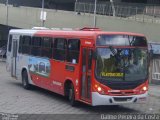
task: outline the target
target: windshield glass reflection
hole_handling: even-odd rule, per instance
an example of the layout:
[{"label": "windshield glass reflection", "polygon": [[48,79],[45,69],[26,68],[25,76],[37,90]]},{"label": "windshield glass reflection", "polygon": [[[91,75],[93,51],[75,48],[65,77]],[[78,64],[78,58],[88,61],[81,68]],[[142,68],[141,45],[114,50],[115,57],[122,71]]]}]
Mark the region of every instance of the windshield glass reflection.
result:
[{"label": "windshield glass reflection", "polygon": [[110,47],[108,48],[97,48],[97,54],[96,69],[96,73],[97,77],[101,79],[112,80],[121,80],[130,81],[146,79],[147,75],[147,50],[138,48],[130,49],[132,48],[116,48]]}]

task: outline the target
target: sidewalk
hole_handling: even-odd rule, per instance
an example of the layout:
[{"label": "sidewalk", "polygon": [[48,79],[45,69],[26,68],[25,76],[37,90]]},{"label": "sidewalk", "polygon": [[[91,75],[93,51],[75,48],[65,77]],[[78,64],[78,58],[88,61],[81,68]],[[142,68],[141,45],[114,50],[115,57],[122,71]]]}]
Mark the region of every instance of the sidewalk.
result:
[{"label": "sidewalk", "polygon": [[158,97],[160,100],[160,85],[158,85],[150,84],[149,87],[149,95],[154,97]]}]

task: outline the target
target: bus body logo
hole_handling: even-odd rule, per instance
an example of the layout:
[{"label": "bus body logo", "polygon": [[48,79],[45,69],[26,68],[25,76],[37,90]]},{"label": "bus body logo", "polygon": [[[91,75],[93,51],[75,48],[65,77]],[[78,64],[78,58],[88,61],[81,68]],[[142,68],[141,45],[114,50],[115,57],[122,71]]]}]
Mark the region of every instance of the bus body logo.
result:
[{"label": "bus body logo", "polygon": [[49,60],[40,58],[32,57],[29,58],[28,68],[31,73],[43,76],[44,77],[49,77],[50,75],[50,64]]}]

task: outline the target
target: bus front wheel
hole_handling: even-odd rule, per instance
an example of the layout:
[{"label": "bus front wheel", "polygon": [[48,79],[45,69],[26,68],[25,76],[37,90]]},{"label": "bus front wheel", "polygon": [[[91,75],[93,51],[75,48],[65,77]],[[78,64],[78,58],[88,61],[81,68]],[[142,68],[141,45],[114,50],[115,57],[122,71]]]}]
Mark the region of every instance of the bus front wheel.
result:
[{"label": "bus front wheel", "polygon": [[22,73],[22,84],[25,90],[26,88],[27,90],[31,88],[31,86],[28,81],[28,75],[26,70],[25,69]]},{"label": "bus front wheel", "polygon": [[75,96],[74,87],[72,83],[69,90],[69,99],[71,106],[75,106],[76,105]]}]

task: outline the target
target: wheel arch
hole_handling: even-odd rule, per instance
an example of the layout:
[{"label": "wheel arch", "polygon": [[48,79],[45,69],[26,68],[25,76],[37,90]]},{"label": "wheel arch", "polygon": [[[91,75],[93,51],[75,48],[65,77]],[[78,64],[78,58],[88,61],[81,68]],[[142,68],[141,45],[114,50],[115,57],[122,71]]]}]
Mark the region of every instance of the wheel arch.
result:
[{"label": "wheel arch", "polygon": [[24,66],[21,71],[21,75],[22,77],[22,73],[25,71],[27,71],[27,75],[28,73],[28,72],[26,68]]},{"label": "wheel arch", "polygon": [[24,66],[21,68],[21,77],[22,79],[22,74],[25,70],[26,71],[28,76],[28,80],[29,84],[35,85],[33,82],[29,73],[28,67]]},{"label": "wheel arch", "polygon": [[68,96],[69,94],[70,85],[74,83],[73,82],[71,79],[66,79],[64,83],[64,96]]}]

